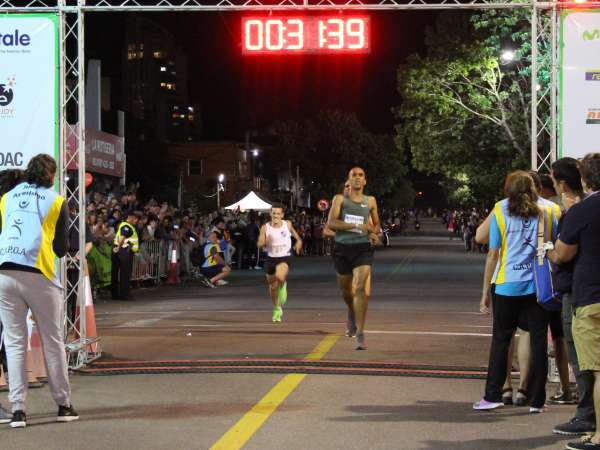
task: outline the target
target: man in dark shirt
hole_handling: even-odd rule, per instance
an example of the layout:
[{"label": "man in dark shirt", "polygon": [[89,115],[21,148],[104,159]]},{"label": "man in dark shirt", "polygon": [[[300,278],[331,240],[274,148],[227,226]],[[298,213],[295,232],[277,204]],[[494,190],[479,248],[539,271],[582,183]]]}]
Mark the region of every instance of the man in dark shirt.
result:
[{"label": "man in dark shirt", "polygon": [[[600,408],[600,153],[587,155],[580,163],[583,188],[589,193],[588,197],[570,208],[564,220],[563,228],[556,243],[556,248],[547,253],[553,263],[563,263],[576,259],[573,277],[573,301],[574,315],[572,329],[580,370],[594,372],[594,407],[597,412]],[[569,443],[566,448],[573,450],[600,450],[600,414],[596,414],[595,433],[589,442],[577,442]]]},{"label": "man in dark shirt", "polygon": [[[592,372],[579,370],[579,364],[572,334],[573,307],[572,303],[573,299],[572,290],[575,260],[564,264],[552,265],[552,276],[554,289],[562,295],[562,321],[568,358],[574,374],[579,394],[578,403],[574,417],[567,422],[555,426],[552,432],[563,435],[582,435],[595,431],[595,417],[593,399],[594,376]],[[552,179],[557,193],[563,200],[563,209],[569,207],[584,198],[583,189],[577,159],[566,157],[555,161],[552,165]],[[562,231],[565,217],[568,213],[568,208],[559,220],[558,227],[559,235]],[[562,395],[568,395],[567,391]]]}]

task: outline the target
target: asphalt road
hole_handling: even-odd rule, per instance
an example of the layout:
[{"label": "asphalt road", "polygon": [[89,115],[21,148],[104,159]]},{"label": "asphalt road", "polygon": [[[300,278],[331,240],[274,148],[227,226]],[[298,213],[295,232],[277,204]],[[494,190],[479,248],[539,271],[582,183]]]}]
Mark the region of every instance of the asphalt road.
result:
[{"label": "asphalt road", "polygon": [[489,413],[474,412],[470,405],[483,394],[484,380],[461,377],[449,379],[443,375],[486,366],[491,332],[490,318],[477,313],[483,262],[483,255],[465,253],[460,242],[441,237],[394,238],[392,247],[376,251],[372,297],[367,325],[368,351],[354,351],[354,340],[343,337],[345,310],[336,286],[331,258],[294,258],[288,286],[289,298],[281,325],[270,323],[270,306],[262,271],[234,271],[228,286],[212,290],[195,284],[136,290],[134,302],[97,301],[96,310],[105,361],[116,361],[127,367],[130,361],[168,361],[180,367],[188,360],[244,362],[290,360],[292,365],[304,360],[350,361],[360,368],[376,362],[442,370],[439,376],[375,376],[377,372],[354,375],[328,374],[233,373],[175,373],[96,376],[73,374],[73,401],[83,418],[78,423],[54,424],[55,410],[46,387],[30,391],[27,430],[0,429],[0,447],[10,449],[238,449],[435,449],[446,450],[562,449],[567,440],[551,435],[553,425],[571,418],[573,406],[552,406],[544,415],[529,415],[527,409],[512,407]]}]

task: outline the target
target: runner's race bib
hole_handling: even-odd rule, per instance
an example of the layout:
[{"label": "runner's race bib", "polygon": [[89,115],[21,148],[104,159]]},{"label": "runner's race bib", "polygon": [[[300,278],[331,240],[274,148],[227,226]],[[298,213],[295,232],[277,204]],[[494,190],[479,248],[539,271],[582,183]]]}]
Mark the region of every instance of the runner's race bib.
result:
[{"label": "runner's race bib", "polygon": [[269,256],[274,257],[282,257],[289,256],[289,248],[288,246],[284,244],[285,245],[271,245],[270,249],[269,250]]},{"label": "runner's race bib", "polygon": [[[353,224],[357,226],[364,224],[364,217],[345,213],[344,218],[344,222],[346,223]],[[356,229],[347,230],[347,231],[356,233],[361,234],[362,234],[362,230],[355,228]]]}]

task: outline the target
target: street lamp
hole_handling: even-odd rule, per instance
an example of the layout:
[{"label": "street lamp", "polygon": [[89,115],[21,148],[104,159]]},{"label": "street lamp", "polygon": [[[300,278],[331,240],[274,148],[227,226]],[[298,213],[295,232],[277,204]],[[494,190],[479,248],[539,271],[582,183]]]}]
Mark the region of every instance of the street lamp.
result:
[{"label": "street lamp", "polygon": [[221,174],[218,175],[217,190],[217,211],[220,211],[220,191],[224,189],[222,185],[223,182],[225,178],[225,175],[221,173]]},{"label": "street lamp", "polygon": [[251,151],[252,155],[251,172],[252,185],[252,189],[254,189],[257,187],[255,183],[256,167],[256,159],[259,155],[260,151],[256,148]]},{"label": "street lamp", "polygon": [[509,50],[504,50],[501,55],[501,59],[504,63],[508,63],[512,62],[515,58],[515,53],[513,50],[507,49]]}]

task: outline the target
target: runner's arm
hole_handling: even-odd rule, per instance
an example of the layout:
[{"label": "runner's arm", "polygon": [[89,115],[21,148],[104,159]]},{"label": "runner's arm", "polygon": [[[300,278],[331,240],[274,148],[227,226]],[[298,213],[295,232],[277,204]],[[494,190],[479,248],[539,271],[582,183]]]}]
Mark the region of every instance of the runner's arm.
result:
[{"label": "runner's arm", "polygon": [[378,234],[381,230],[380,219],[378,214],[378,210],[377,203],[375,197],[369,196],[370,212],[370,219],[371,219],[367,225],[369,227],[368,231],[371,233]]},{"label": "runner's arm", "polygon": [[326,223],[323,230],[323,236],[328,238],[332,238],[335,237],[335,231],[329,228],[329,227]]},{"label": "runner's arm", "polygon": [[331,209],[330,210],[328,218],[327,225],[331,230],[336,231],[345,231],[355,229],[359,229],[362,231],[368,231],[368,224],[361,225],[360,227],[354,224],[344,222],[344,221],[339,219],[344,198],[344,197],[340,195],[336,195],[333,200]]}]

